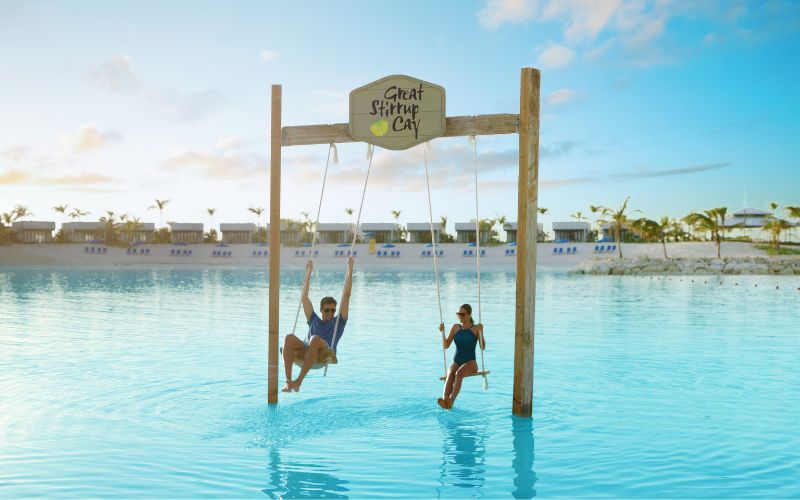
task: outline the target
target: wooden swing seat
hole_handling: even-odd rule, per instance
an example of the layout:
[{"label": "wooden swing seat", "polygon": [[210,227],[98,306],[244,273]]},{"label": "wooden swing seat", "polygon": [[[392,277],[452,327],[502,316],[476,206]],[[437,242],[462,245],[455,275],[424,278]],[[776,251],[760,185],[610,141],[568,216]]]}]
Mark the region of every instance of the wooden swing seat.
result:
[{"label": "wooden swing seat", "polygon": [[[320,349],[317,354],[317,358],[311,368],[312,369],[317,369],[324,368],[328,365],[334,365],[339,363],[334,350],[328,348]],[[294,355],[293,362],[299,369],[303,365],[305,353],[304,349],[294,349]],[[280,348],[281,355],[284,348]]]},{"label": "wooden swing seat", "polygon": [[[476,376],[484,376],[490,374],[490,371],[486,370],[488,371],[478,371],[465,377],[466,378]],[[445,378],[447,377],[443,376],[438,379],[442,381],[446,380],[447,379]]]}]

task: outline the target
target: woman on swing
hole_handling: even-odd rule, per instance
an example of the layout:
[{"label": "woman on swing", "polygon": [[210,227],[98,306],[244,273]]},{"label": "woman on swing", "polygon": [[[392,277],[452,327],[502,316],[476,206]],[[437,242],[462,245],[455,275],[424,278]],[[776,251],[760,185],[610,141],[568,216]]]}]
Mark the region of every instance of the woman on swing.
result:
[{"label": "woman on swing", "polygon": [[[455,340],[456,352],[446,378],[443,396],[436,401],[443,409],[451,409],[460,390],[464,378],[474,374],[478,371],[475,350],[476,346],[479,342],[481,350],[485,350],[485,341],[483,337],[483,325],[475,324],[471,315],[472,309],[470,304],[463,304],[457,313],[460,323],[454,324],[446,338],[443,338],[443,346],[446,350]],[[444,335],[444,324],[440,323],[440,332]]]}]

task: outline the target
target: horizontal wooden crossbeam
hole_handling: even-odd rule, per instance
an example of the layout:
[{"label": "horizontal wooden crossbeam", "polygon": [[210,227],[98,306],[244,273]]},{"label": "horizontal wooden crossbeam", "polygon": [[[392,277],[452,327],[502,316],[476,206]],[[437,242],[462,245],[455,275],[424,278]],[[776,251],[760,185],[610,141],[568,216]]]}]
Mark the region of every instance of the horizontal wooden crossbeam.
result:
[{"label": "horizontal wooden crossbeam", "polygon": [[[448,117],[446,121],[446,131],[443,137],[469,136],[474,135],[492,135],[518,133],[519,129],[519,114],[492,114],[487,115]],[[282,146],[288,146],[339,143],[356,142],[348,135],[349,124],[345,123],[336,124],[299,126],[287,126],[282,128]]]}]

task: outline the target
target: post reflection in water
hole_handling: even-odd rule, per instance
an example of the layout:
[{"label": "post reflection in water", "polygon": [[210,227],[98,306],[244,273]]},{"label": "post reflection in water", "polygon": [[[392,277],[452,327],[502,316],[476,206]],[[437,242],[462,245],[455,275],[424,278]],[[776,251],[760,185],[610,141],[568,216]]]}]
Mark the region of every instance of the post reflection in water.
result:
[{"label": "post reflection in water", "polygon": [[534,488],[537,478],[533,469],[534,461],[534,443],[532,419],[512,416],[513,448],[514,452],[514,456],[512,460],[512,465],[514,472],[514,490],[511,494],[516,498],[532,498],[536,496],[536,491]]},{"label": "post reflection in water", "polygon": [[269,498],[348,498],[347,481],[339,479],[329,473],[324,466],[302,463],[282,462],[279,447],[274,447],[269,452],[270,463],[268,467],[269,473],[269,486],[262,490]]},{"label": "post reflection in water", "polygon": [[[440,472],[440,485],[437,489],[438,497],[483,496],[482,489],[485,483],[486,464],[485,451],[485,437],[488,430],[485,419],[479,414],[459,411],[439,415],[439,420],[445,431],[443,438],[443,454]],[[463,492],[447,493],[450,487],[470,490],[469,494]]]}]

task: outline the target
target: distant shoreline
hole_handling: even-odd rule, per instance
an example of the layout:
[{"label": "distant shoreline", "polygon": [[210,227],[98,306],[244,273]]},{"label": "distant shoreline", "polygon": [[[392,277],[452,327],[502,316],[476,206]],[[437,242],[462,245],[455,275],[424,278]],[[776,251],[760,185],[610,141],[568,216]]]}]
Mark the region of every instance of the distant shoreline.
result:
[{"label": "distant shoreline", "polygon": [[[246,267],[267,268],[269,247],[250,244],[240,244],[221,247],[212,244],[186,245],[155,244],[136,247],[136,254],[124,247],[107,247],[95,244],[14,244],[0,247],[0,268],[18,266],[87,267],[215,267]],[[663,259],[662,244],[622,244],[624,259],[619,261],[617,252],[596,252],[599,243],[573,243],[569,244],[539,243],[537,247],[537,266],[545,270],[565,271],[590,268],[603,262],[631,265],[640,257]],[[433,270],[433,257],[429,256],[432,248],[423,244],[398,244],[393,247],[375,246],[376,251],[386,252],[386,257],[369,253],[369,244],[356,244],[356,269],[399,270]],[[462,244],[449,243],[436,246],[443,253],[436,260],[440,270],[472,270],[476,268],[475,248]],[[516,271],[517,260],[515,245],[482,246],[481,269]],[[716,261],[716,246],[711,242],[667,243],[668,258],[700,259],[704,258]],[[319,269],[344,269],[348,247],[326,244],[316,246],[315,267]],[[760,257],[774,260],[751,243],[731,242],[722,244],[722,256],[735,259]],[[285,269],[303,269],[311,247],[282,247],[281,252],[281,267]],[[465,256],[465,251],[474,253]]]}]

